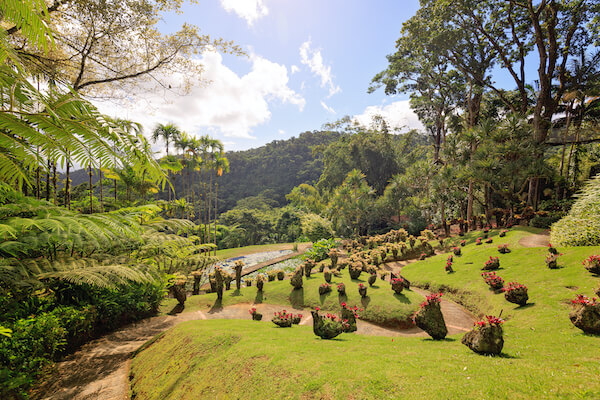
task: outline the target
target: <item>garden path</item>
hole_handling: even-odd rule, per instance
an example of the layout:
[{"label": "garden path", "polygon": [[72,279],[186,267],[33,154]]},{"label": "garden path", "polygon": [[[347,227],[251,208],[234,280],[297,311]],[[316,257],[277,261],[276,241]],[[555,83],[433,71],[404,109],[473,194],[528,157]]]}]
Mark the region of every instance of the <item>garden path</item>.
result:
[{"label": "garden path", "polygon": [[527,248],[536,247],[547,247],[550,242],[550,237],[548,232],[541,234],[532,234],[524,237],[519,240],[519,244],[524,247],[529,247]]}]

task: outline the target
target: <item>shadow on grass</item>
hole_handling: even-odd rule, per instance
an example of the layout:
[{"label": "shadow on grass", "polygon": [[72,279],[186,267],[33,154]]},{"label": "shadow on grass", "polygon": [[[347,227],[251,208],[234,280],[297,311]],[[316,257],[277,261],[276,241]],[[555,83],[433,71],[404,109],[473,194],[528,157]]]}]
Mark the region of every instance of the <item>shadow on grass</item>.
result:
[{"label": "shadow on grass", "polygon": [[240,289],[238,289],[236,288],[231,294],[231,296],[240,296],[242,295]]},{"label": "shadow on grass", "polygon": [[402,293],[399,294],[395,293],[392,295],[399,301],[406,304],[410,304],[410,300]]},{"label": "shadow on grass", "polygon": [[443,339],[437,340],[430,337],[425,337],[427,338],[423,338],[422,341],[433,342],[455,342],[458,340],[456,339],[447,337]]},{"label": "shadow on grass", "polygon": [[529,308],[535,306],[536,303],[534,302],[530,302],[532,303],[526,303],[528,304],[518,306],[514,308],[516,310]]},{"label": "shadow on grass", "polygon": [[321,305],[323,305],[327,298],[327,297],[331,295],[331,291],[325,293],[320,295],[320,301]]},{"label": "shadow on grass", "polygon": [[353,282],[363,282],[363,283],[367,281],[363,279],[362,280],[359,276],[359,278],[353,279],[350,280]]},{"label": "shadow on grass", "polygon": [[348,298],[346,294],[345,293],[343,294],[338,293],[338,301],[340,305],[343,303],[347,302]]},{"label": "shadow on grass", "polygon": [[361,297],[361,303],[364,309],[366,309],[368,306],[371,300],[370,296],[364,296],[366,297]]},{"label": "shadow on grass", "polygon": [[184,311],[185,306],[181,304],[178,303],[166,314],[171,315],[175,315],[180,313]]},{"label": "shadow on grass", "polygon": [[290,293],[289,297],[290,303],[294,309],[302,309],[304,306],[304,290],[303,288],[295,289],[294,287]]},{"label": "shadow on grass", "polygon": [[222,299],[217,298],[215,301],[215,302],[208,312],[209,314],[211,313],[215,313],[220,311],[223,309],[222,300]]},{"label": "shadow on grass", "polygon": [[259,291],[257,291],[254,301],[255,304],[261,304],[263,301],[263,291],[261,290]]}]

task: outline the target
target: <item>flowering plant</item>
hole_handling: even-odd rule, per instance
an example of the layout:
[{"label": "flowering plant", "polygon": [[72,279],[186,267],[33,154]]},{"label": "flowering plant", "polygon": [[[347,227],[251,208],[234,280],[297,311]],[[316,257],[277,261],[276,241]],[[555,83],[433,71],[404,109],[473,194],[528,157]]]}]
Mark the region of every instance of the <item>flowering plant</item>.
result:
[{"label": "flowering plant", "polygon": [[462,240],[461,239],[460,244],[462,247],[466,246],[466,240]]},{"label": "flowering plant", "polygon": [[391,281],[391,285],[396,294],[400,294],[403,290],[405,286],[405,280],[401,277],[397,278],[392,278]]},{"label": "flowering plant", "polygon": [[581,294],[579,294],[570,302],[574,305],[593,306],[598,305],[596,297],[591,299]]},{"label": "flowering plant", "polygon": [[453,265],[452,261],[448,260],[445,266],[445,271],[449,273],[454,272],[452,268],[452,263]]},{"label": "flowering plant", "polygon": [[255,307],[251,307],[253,308],[249,309],[249,313],[252,315],[256,314],[257,313],[257,309]]},{"label": "flowering plant", "polygon": [[425,260],[427,256],[426,253],[421,253],[420,258],[420,260]]},{"label": "flowering plant", "polygon": [[295,314],[297,315],[292,315],[292,324],[294,324],[298,325],[300,323],[303,316],[302,314]]},{"label": "flowering plant", "polygon": [[319,287],[319,294],[322,295],[331,292],[331,285],[327,283],[322,283]]},{"label": "flowering plant", "polygon": [[548,244],[548,249],[549,253],[554,254],[552,255],[556,255],[558,254],[558,250],[557,249],[553,247],[551,243]]},{"label": "flowering plant", "polygon": [[596,274],[600,275],[600,255],[591,255],[585,260],[583,262],[584,267],[590,272]]},{"label": "flowering plant", "polygon": [[488,244],[493,242],[493,239],[491,238],[489,238],[485,240],[485,243],[489,243]]},{"label": "flowering plant", "polygon": [[500,264],[499,258],[490,256],[488,260],[484,263],[484,265],[483,269],[486,270],[495,270],[499,268]]},{"label": "flowering plant", "polygon": [[459,247],[453,247],[452,250],[454,254],[455,255],[460,256],[461,254],[461,248]]},{"label": "flowering plant", "polygon": [[363,309],[361,307],[360,309],[356,306],[352,307],[346,306],[348,305],[344,302],[342,302],[341,305],[342,309],[351,311],[354,315],[355,319],[356,318],[360,317],[358,313],[363,311]]},{"label": "flowering plant", "polygon": [[509,246],[510,245],[506,243],[504,244],[498,245],[498,252],[502,253],[500,254],[505,254],[510,252]]},{"label": "flowering plant", "polygon": [[420,304],[420,308],[424,308],[428,307],[432,305],[438,304],[441,302],[441,298],[443,294],[441,292],[437,293],[431,294],[427,296],[426,297],[425,301]]},{"label": "flowering plant", "polygon": [[291,327],[292,323],[293,315],[285,310],[282,311],[274,313],[274,317],[272,318],[272,322],[277,325],[281,327]]},{"label": "flowering plant", "polygon": [[509,231],[505,229],[503,230],[499,233],[499,237],[505,237],[507,232]]},{"label": "flowering plant", "polygon": [[505,294],[506,300],[512,303],[518,304],[518,305],[522,306],[526,304],[528,299],[528,290],[526,286],[515,282],[511,282],[502,289]]},{"label": "flowering plant", "polygon": [[486,315],[484,320],[474,322],[474,326],[479,329],[488,326],[501,326],[505,321],[500,318],[493,316]]},{"label": "flowering plant", "polygon": [[339,283],[337,286],[337,290],[340,294],[344,294],[345,292],[345,284],[343,283]]},{"label": "flowering plant", "polygon": [[496,290],[501,289],[504,287],[504,280],[494,272],[485,272],[481,274],[485,281],[491,288]]},{"label": "flowering plant", "polygon": [[482,243],[482,238],[480,237],[478,237],[475,242],[476,245],[481,245]]},{"label": "flowering plant", "polygon": [[447,261],[449,262],[453,262],[453,256],[452,254],[448,256]]}]

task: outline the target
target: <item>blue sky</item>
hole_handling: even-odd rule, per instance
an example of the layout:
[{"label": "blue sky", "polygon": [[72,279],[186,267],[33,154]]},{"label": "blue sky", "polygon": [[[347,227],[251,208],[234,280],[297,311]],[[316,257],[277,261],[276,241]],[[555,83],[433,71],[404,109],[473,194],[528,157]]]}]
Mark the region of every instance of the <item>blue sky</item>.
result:
[{"label": "blue sky", "polygon": [[201,56],[198,61],[205,67],[204,84],[195,86],[186,97],[156,94],[127,107],[99,104],[101,111],[142,122],[148,132],[157,123],[174,122],[192,135],[208,134],[223,141],[227,150],[240,150],[260,146],[273,140],[286,139],[308,130],[319,130],[324,123],[334,121],[346,115],[356,116],[362,123],[368,123],[374,113],[387,117],[391,125],[406,129],[420,127],[418,120],[408,107],[408,95],[386,96],[381,90],[369,95],[367,89],[373,76],[387,67],[386,55],[392,53],[403,22],[418,10],[418,0],[374,0],[370,1],[348,0],[200,0],[196,4],[184,3],[181,13],[166,13],[158,28],[165,33],[175,32],[185,22],[198,26],[203,33],[233,41],[248,53],[249,57],[222,56],[214,53]]}]

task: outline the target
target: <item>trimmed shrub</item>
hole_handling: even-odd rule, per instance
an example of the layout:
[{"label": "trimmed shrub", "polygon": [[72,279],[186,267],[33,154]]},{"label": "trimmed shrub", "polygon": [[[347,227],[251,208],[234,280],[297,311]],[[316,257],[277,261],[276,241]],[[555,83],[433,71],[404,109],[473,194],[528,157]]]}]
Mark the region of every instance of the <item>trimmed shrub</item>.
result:
[{"label": "trimmed shrub", "polygon": [[523,306],[527,303],[528,299],[527,286],[523,285],[516,282],[510,282],[507,286],[502,289],[505,294],[505,297],[507,301]]},{"label": "trimmed shrub", "polygon": [[583,262],[584,267],[591,273],[598,275],[600,275],[600,255],[591,255],[585,260]]},{"label": "trimmed shrub", "polygon": [[575,299],[571,301],[574,309],[570,312],[569,317],[571,321],[576,327],[589,334],[600,334],[600,303],[598,303],[594,297],[591,301],[588,297],[582,295],[578,295]]},{"label": "trimmed shrub", "polygon": [[500,354],[504,345],[502,325],[505,322],[501,319],[493,316],[486,316],[486,319],[475,323],[474,329],[466,333],[462,338],[461,342],[475,352],[481,354]]},{"label": "trimmed shrub", "polygon": [[442,312],[441,311],[440,304],[442,293],[427,295],[425,302],[421,303],[420,308],[414,316],[413,320],[416,325],[423,330],[435,340],[442,340],[447,334],[447,329]]}]

